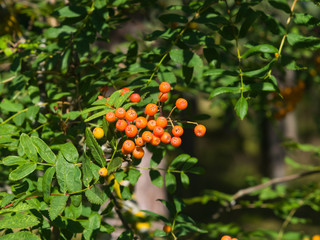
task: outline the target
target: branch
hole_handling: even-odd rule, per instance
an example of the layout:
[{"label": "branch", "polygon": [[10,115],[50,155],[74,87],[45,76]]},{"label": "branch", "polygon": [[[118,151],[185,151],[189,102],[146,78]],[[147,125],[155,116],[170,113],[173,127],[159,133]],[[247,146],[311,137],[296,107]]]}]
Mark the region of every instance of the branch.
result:
[{"label": "branch", "polygon": [[309,171],[298,174],[295,174],[287,176],[276,178],[270,180],[262,184],[257,185],[255,186],[240,190],[233,195],[232,197],[233,201],[234,201],[243,196],[267,187],[276,184],[286,182],[301,178],[307,176],[320,173],[320,170],[312,170],[314,171]]}]

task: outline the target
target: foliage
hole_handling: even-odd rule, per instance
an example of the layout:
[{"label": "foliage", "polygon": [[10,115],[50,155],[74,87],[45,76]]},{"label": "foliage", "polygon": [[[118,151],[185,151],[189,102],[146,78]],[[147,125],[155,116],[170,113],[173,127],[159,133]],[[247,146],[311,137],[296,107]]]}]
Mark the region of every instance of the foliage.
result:
[{"label": "foliage", "polygon": [[[17,2],[8,1],[0,6],[1,15],[0,58],[1,79],[0,86],[1,99],[0,129],[1,187],[10,187],[10,191],[1,191],[0,196],[0,228],[4,239],[48,239],[55,233],[52,228],[57,229],[61,239],[70,239],[79,235],[84,239],[95,239],[101,233],[112,234],[117,228],[108,224],[108,219],[119,217],[123,222],[123,232],[118,239],[131,239],[139,234],[144,239],[159,238],[202,237],[215,239],[225,233],[237,235],[239,239],[301,239],[303,234],[296,232],[284,232],[289,223],[306,223],[308,219],[293,216],[299,208],[307,206],[319,213],[319,185],[310,183],[297,189],[281,185],[271,186],[288,180],[266,180],[260,184],[255,181],[245,194],[231,195],[211,189],[200,196],[182,200],[176,196],[181,183],[186,189],[190,183],[189,174],[198,174],[203,171],[196,165],[198,160],[187,154],[178,155],[169,163],[167,169],[157,168],[165,153],[173,150],[171,146],[148,147],[153,154],[150,163],[150,178],[155,186],[165,185],[171,201],[161,200],[170,212],[169,217],[146,211],[147,221],[161,221],[172,226],[173,231],[168,234],[161,230],[150,231],[146,234],[133,227],[139,219],[124,216],[118,204],[132,199],[133,188],[141,175],[137,161],[128,161],[122,156],[119,141],[125,140],[103,116],[113,110],[112,106],[126,108],[135,107],[141,110],[147,103],[158,101],[158,82],[168,82],[175,88],[170,97],[170,103],[163,105],[163,112],[169,112],[173,107],[173,103],[183,92],[187,97],[201,93],[218,104],[232,105],[236,115],[242,120],[251,112],[265,111],[268,117],[282,118],[294,108],[305,85],[304,81],[297,82],[294,97],[280,90],[283,84],[282,76],[288,71],[303,71],[306,67],[303,61],[320,49],[320,39],[314,32],[319,30],[319,16],[309,9],[317,7],[312,1],[294,1],[289,5],[287,1],[278,0],[258,1],[220,1],[216,0],[196,1],[172,1],[118,0],[70,0],[67,5],[60,0],[50,2],[33,0]],[[267,208],[284,221],[280,231],[258,230],[248,232],[232,224],[213,223],[200,226],[182,211],[186,204],[205,203],[216,201],[224,212],[240,208]],[[140,15],[147,15],[154,27],[137,33],[118,44],[112,37],[117,34],[117,30]],[[287,157],[286,162],[294,168],[308,171],[295,176],[291,180],[320,172],[318,166],[303,165]],[[96,140],[92,134],[92,127],[102,126],[107,141]],[[291,147],[319,154],[319,147],[290,143]],[[293,103],[277,108],[272,101],[280,96],[287,97]],[[98,175],[100,167],[106,167],[114,177],[108,181]],[[138,91],[142,98],[140,103],[131,103],[128,98],[134,91]],[[190,121],[201,118],[188,109],[187,114]],[[118,89],[128,86],[132,91],[121,96]],[[98,95],[110,95],[108,106],[105,98],[97,100]],[[130,186],[121,185],[121,180],[130,181]],[[129,167],[122,167],[123,162],[130,162]],[[165,178],[161,176],[160,171],[165,171]],[[104,86],[114,90],[112,94]]]}]

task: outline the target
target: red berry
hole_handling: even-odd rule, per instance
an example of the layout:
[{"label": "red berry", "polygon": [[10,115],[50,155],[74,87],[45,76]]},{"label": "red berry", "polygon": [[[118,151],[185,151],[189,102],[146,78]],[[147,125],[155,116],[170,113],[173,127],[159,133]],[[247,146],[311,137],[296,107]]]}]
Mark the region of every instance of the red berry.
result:
[{"label": "red berry", "polygon": [[126,114],[126,112],[124,108],[120,107],[121,108],[117,108],[115,111],[115,115],[118,119],[122,119],[125,118]]},{"label": "red berry", "polygon": [[194,128],[194,132],[196,136],[200,137],[204,136],[204,135],[206,132],[206,127],[203,125],[200,124],[198,125]]},{"label": "red berry", "polygon": [[135,125],[131,124],[132,125],[128,125],[125,129],[125,132],[128,137],[135,137],[137,135],[138,131],[137,127]]},{"label": "red berry", "polygon": [[120,131],[125,131],[125,130],[127,126],[127,122],[124,120],[118,120],[116,123],[116,128]]},{"label": "red berry", "polygon": [[188,104],[187,100],[182,98],[180,98],[176,100],[176,105],[175,103],[176,107],[180,110],[183,110],[187,108]]},{"label": "red berry", "polygon": [[181,141],[182,142],[180,137],[172,137],[171,140],[171,145],[175,147],[179,147],[181,145]]},{"label": "red berry", "polygon": [[135,103],[136,102],[140,102],[141,98],[139,94],[137,93],[133,93],[130,97],[130,101]]},{"label": "red berry", "polygon": [[157,105],[153,103],[149,103],[145,108],[145,114],[148,115],[152,116],[156,114],[158,111],[158,107]]},{"label": "red berry", "polygon": [[175,126],[174,126],[172,130],[172,134],[177,137],[181,137],[179,136],[183,135],[184,130],[183,129],[181,126],[177,125]]},{"label": "red berry", "polygon": [[168,100],[169,96],[167,93],[159,93],[158,97],[161,103],[162,102],[166,102]]},{"label": "red berry", "polygon": [[171,85],[167,82],[163,82],[159,85],[159,89],[161,93],[168,93],[171,89]]}]

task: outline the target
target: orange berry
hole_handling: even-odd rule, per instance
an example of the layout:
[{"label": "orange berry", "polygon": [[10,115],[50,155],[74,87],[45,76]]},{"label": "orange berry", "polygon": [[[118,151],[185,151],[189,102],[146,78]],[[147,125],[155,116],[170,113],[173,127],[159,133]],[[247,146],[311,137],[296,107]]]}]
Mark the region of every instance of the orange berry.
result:
[{"label": "orange berry", "polygon": [[206,132],[206,127],[204,125],[200,124],[198,125],[194,128],[194,132],[196,136],[200,137],[204,136],[204,135]]},{"label": "orange berry", "polygon": [[161,103],[162,102],[166,102],[168,100],[169,96],[167,93],[159,93],[158,97]]},{"label": "orange berry", "polygon": [[175,147],[179,147],[180,146],[182,141],[180,137],[172,137],[171,140],[171,145]]},{"label": "orange berry", "polygon": [[99,171],[99,175],[103,177],[107,176],[108,173],[107,168],[100,168]]},{"label": "orange berry", "polygon": [[137,118],[137,114],[135,110],[131,109],[129,109],[126,113],[125,117],[127,121],[133,121]]},{"label": "orange berry", "polygon": [[123,155],[127,155],[131,153],[129,152],[127,152],[122,145],[121,151]]},{"label": "orange berry", "polygon": [[130,92],[130,89],[128,87],[124,87],[126,88],[122,88],[120,91],[120,94],[121,96],[128,92]]},{"label": "orange berry", "polygon": [[171,89],[171,85],[167,82],[163,82],[159,85],[159,89],[161,93],[168,93]]},{"label": "orange berry", "polygon": [[157,118],[156,122],[157,126],[159,126],[163,128],[165,128],[167,125],[167,119],[165,117],[161,116]]},{"label": "orange berry", "polygon": [[230,240],[239,240],[237,238],[233,238]]},{"label": "orange berry", "polygon": [[105,115],[105,119],[110,123],[115,122],[116,118],[115,114],[113,112],[109,112]]},{"label": "orange berry", "polygon": [[318,235],[313,235],[312,238],[312,240],[320,240],[320,235],[316,234]]},{"label": "orange berry", "polygon": [[155,145],[155,146],[160,144],[161,141],[159,137],[154,135],[153,136],[153,137],[150,143],[153,145]]},{"label": "orange berry", "polygon": [[127,140],[123,143],[122,147],[124,151],[130,153],[134,150],[135,146],[134,142],[131,140]]},{"label": "orange berry", "polygon": [[171,226],[167,225],[164,225],[163,227],[163,231],[166,233],[170,233],[172,231]]},{"label": "orange berry", "polygon": [[130,97],[130,101],[133,102],[140,102],[141,98],[139,94],[137,93],[133,93]]},{"label": "orange berry", "polygon": [[144,133],[143,131],[142,138],[143,140],[148,143],[151,142],[152,138],[153,140],[153,134],[149,131],[145,131]]},{"label": "orange berry", "polygon": [[118,119],[122,119],[125,118],[126,114],[126,112],[124,108],[120,107],[121,108],[117,108],[115,111],[115,115]]},{"label": "orange berry", "polygon": [[179,110],[183,110],[187,108],[188,104],[187,100],[182,98],[178,98],[180,99],[177,99],[175,104],[176,106]]},{"label": "orange berry", "polygon": [[135,144],[138,146],[143,146],[145,143],[142,137],[137,137],[135,140]]},{"label": "orange berry", "polygon": [[163,128],[159,126],[155,126],[153,130],[153,133],[154,135],[159,137],[163,135],[164,133],[164,129]]},{"label": "orange berry", "polygon": [[120,131],[125,131],[125,130],[127,126],[127,122],[124,120],[118,120],[116,123],[116,128]]},{"label": "orange berry", "polygon": [[147,124],[147,127],[151,130],[153,130],[157,125],[155,120],[149,120]]},{"label": "orange berry", "polygon": [[158,110],[158,106],[157,105],[153,103],[149,103],[145,108],[145,114],[148,115],[152,116],[156,114]]},{"label": "orange berry", "polygon": [[135,122],[136,126],[141,129],[146,127],[148,122],[147,123],[147,119],[144,117],[141,116],[137,118]]},{"label": "orange berry", "polygon": [[177,125],[175,126],[174,126],[172,130],[172,134],[177,137],[181,137],[179,136],[183,135],[184,130],[183,129],[181,126]]},{"label": "orange berry", "polygon": [[135,148],[132,153],[133,157],[138,158],[136,159],[141,159],[144,155],[144,150],[139,146],[135,147]]},{"label": "orange berry", "polygon": [[164,132],[162,136],[160,138],[161,142],[165,143],[166,144],[170,143],[171,139],[171,135],[167,132]]},{"label": "orange berry", "polygon": [[137,127],[135,125],[131,124],[132,125],[128,125],[125,129],[125,132],[128,137],[135,137],[137,135],[138,131]]},{"label": "orange berry", "polygon": [[102,128],[98,127],[96,127],[95,129],[94,127],[93,134],[96,139],[101,139],[104,135],[104,130]]},{"label": "orange berry", "polygon": [[225,235],[220,239],[223,240],[231,240],[231,237],[227,235]]},{"label": "orange berry", "polygon": [[98,100],[103,99],[105,97],[100,95],[98,96]]}]

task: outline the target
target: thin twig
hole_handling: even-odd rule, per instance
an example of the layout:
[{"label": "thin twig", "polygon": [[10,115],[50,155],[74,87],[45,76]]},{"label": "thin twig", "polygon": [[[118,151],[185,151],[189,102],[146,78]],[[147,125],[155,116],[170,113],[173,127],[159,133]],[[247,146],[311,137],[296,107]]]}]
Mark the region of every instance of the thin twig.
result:
[{"label": "thin twig", "polygon": [[301,173],[272,179],[262,184],[261,184],[251,187],[244,189],[242,189],[235,193],[232,197],[233,201],[234,201],[243,196],[267,187],[276,184],[286,182],[294,180],[311,175],[320,173],[320,170],[312,170],[314,171],[309,171]]}]

